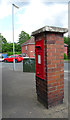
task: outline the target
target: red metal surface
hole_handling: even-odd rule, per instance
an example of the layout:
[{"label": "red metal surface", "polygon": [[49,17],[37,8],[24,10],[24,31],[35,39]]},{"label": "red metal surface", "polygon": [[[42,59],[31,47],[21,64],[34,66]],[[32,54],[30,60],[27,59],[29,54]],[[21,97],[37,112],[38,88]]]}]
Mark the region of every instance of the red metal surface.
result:
[{"label": "red metal surface", "polygon": [[37,76],[42,79],[44,79],[44,40],[38,40],[40,41],[35,41],[35,45],[36,57],[36,76]]}]

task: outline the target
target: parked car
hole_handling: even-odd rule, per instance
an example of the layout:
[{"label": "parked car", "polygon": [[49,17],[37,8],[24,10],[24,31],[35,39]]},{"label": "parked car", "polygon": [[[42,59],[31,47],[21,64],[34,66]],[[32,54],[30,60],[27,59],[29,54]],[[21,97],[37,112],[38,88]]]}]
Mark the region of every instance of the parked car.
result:
[{"label": "parked car", "polygon": [[21,57],[25,57],[25,54],[23,53],[19,55],[23,56]]},{"label": "parked car", "polygon": [[4,58],[2,57],[0,57],[0,62],[3,62]]},{"label": "parked car", "polygon": [[0,55],[0,62],[3,62],[4,58],[1,53]]},{"label": "parked car", "polygon": [[20,55],[14,55],[16,56],[11,55],[9,56],[2,61],[7,62],[13,62],[13,59],[15,59],[16,64],[17,62],[21,62],[23,59],[24,58]]}]

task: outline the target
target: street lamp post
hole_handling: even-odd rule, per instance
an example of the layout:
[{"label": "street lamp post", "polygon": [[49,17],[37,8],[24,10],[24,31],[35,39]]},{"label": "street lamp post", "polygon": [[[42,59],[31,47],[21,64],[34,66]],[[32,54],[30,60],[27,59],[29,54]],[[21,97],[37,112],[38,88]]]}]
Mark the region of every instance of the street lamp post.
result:
[{"label": "street lamp post", "polygon": [[[14,7],[19,8],[19,7],[14,4],[12,4],[12,26],[13,38],[13,55],[15,58],[14,53],[15,53],[14,50]],[[13,70],[15,70],[15,59],[13,57]]]}]

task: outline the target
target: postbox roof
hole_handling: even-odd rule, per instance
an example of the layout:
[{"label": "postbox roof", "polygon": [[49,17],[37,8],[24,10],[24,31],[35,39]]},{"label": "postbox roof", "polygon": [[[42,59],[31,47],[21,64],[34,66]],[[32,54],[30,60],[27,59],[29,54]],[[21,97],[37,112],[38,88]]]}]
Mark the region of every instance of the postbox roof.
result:
[{"label": "postbox roof", "polygon": [[53,32],[64,33],[68,32],[68,29],[67,28],[63,28],[51,26],[47,26],[43,27],[33,32],[32,31],[32,35],[34,35],[45,32],[45,31],[48,32]]}]

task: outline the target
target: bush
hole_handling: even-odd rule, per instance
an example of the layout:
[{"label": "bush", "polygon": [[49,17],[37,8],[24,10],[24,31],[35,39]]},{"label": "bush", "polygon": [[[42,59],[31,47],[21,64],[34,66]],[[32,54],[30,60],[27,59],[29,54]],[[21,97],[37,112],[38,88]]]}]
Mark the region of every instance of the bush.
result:
[{"label": "bush", "polygon": [[68,58],[70,59],[70,51],[68,54]]},{"label": "bush", "polygon": [[17,52],[14,53],[16,54],[21,54],[21,51]]},{"label": "bush", "polygon": [[13,55],[13,52],[7,52],[7,56]]},{"label": "bush", "polygon": [[64,59],[67,59],[68,58],[66,54],[64,52]]},{"label": "bush", "polygon": [[[7,54],[8,56],[13,55],[13,52],[7,52]],[[15,54],[21,54],[21,50],[20,52],[15,52]]]}]

